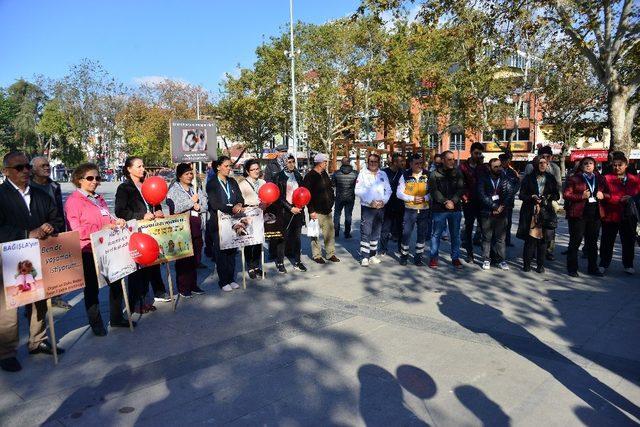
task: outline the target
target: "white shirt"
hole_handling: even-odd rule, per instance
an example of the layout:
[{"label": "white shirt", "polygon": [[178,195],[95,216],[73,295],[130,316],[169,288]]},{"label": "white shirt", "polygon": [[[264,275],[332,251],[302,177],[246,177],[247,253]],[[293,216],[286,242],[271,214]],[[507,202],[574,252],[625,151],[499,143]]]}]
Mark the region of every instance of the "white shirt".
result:
[{"label": "white shirt", "polygon": [[19,188],[9,179],[7,179],[12,186],[19,192],[23,199],[30,214],[30,200],[31,202],[30,186],[27,186],[24,192]]},{"label": "white shirt", "polygon": [[388,201],[392,192],[387,175],[384,171],[378,170],[375,174],[367,169],[364,169],[360,171],[357,179],[355,189],[355,193],[360,199],[362,205],[369,207],[374,200],[382,200],[385,205]]}]

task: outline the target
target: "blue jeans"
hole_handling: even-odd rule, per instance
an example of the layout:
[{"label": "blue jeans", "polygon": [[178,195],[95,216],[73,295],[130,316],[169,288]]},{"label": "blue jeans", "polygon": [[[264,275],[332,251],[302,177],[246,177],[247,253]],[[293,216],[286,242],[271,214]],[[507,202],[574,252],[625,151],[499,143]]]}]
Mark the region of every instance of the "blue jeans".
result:
[{"label": "blue jeans", "polygon": [[384,216],[384,209],[376,209],[365,206],[361,206],[361,224],[360,228],[361,234],[360,247],[360,251],[363,258],[368,258],[376,254],[381,232],[382,224]]},{"label": "blue jeans", "polygon": [[414,209],[405,209],[403,220],[403,230],[400,251],[400,255],[406,257],[409,252],[409,243],[415,226],[417,225],[417,230],[415,250],[415,256],[416,260],[421,258],[425,248],[425,242],[428,235],[429,228],[429,223],[431,222],[430,211],[427,209],[418,210]]},{"label": "blue jeans", "polygon": [[337,236],[340,230],[340,219],[343,208],[344,210],[345,224],[344,228],[344,232],[345,236],[349,236],[351,234],[352,216],[354,205],[355,200],[346,200],[336,199],[335,203],[334,218],[334,229]]},{"label": "blue jeans", "polygon": [[452,261],[460,258],[460,226],[462,215],[461,211],[451,211],[447,212],[432,212],[433,222],[433,233],[431,237],[430,258],[437,258],[439,253],[440,238],[445,227],[448,224],[451,242],[451,255]]}]

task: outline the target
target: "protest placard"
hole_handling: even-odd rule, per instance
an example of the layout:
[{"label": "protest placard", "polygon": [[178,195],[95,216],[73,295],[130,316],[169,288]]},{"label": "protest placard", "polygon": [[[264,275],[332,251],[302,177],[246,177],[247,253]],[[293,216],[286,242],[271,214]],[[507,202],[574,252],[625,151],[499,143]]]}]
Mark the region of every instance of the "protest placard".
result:
[{"label": "protest placard", "polygon": [[194,255],[189,218],[189,213],[185,213],[152,220],[137,221],[138,231],[149,235],[155,238],[160,248],[160,255],[157,261],[153,265],[172,261],[183,258],[189,257]]},{"label": "protest placard", "polygon": [[171,145],[170,143],[172,161],[176,163],[187,162],[208,162],[217,159],[217,126],[215,121],[205,120],[172,120],[170,126]]},{"label": "protest placard", "polygon": [[258,207],[247,207],[243,212],[237,215],[229,215],[218,211],[218,224],[220,240],[220,249],[228,249],[261,244],[264,242],[264,230],[263,211]]},{"label": "protest placard", "polygon": [[49,237],[45,240],[29,239],[3,243],[1,249],[3,279],[6,304],[7,309],[15,308],[76,290],[84,287],[84,277],[79,235],[78,231],[72,231]]},{"label": "protest placard", "polygon": [[113,283],[123,278],[136,271],[137,267],[129,252],[129,240],[131,235],[137,228],[137,220],[129,220],[125,228],[107,229],[101,230],[90,235],[98,282],[100,287]]}]

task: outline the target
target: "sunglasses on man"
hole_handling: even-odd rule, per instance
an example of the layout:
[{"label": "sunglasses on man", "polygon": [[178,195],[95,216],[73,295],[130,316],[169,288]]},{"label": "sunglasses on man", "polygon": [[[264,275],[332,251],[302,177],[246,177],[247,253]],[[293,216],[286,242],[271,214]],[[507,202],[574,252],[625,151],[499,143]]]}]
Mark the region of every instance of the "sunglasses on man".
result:
[{"label": "sunglasses on man", "polygon": [[8,166],[7,168],[16,170],[17,172],[21,172],[26,169],[27,170],[31,170],[32,168],[32,166],[31,165],[27,163],[28,164],[21,164],[13,166]]}]

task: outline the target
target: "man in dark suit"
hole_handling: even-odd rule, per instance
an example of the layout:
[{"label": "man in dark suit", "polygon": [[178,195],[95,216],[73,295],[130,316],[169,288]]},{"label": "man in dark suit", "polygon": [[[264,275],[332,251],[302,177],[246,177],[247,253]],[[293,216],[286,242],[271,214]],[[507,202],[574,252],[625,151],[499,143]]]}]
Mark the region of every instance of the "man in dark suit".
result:
[{"label": "man in dark suit", "polygon": [[[55,204],[50,196],[39,189],[30,187],[29,178],[31,167],[25,154],[20,152],[12,152],[3,157],[3,173],[7,179],[0,187],[0,243],[30,238],[45,239],[49,236],[63,230],[64,224],[57,212]],[[16,350],[19,342],[17,309],[6,309],[4,292],[0,292],[0,369],[12,372],[19,371],[22,367],[16,358]],[[29,353],[34,354],[40,353],[53,354],[53,348],[46,338],[45,320],[47,308],[44,300],[25,307],[30,320]],[[58,348],[58,354],[64,353],[64,349]]]}]

